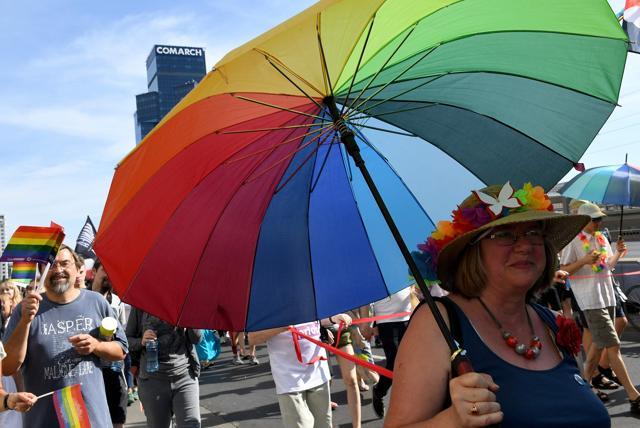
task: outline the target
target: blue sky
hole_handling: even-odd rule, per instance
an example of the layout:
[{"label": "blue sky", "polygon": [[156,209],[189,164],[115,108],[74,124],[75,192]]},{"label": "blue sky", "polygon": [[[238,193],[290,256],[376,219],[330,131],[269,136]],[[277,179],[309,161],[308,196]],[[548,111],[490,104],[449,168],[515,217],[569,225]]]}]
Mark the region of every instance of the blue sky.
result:
[{"label": "blue sky", "polygon": [[[52,219],[66,228],[67,242],[73,244],[88,214],[98,224],[115,165],[135,144],[133,117],[136,94],[146,92],[145,60],[153,44],[205,46],[208,69],[228,51],[312,4],[309,0],[211,1],[119,1],[103,2],[52,0],[2,1],[0,43],[3,58],[0,68],[0,214],[6,215],[8,236],[21,224],[47,225]],[[640,55],[629,55],[618,108],[582,159],[587,167],[624,162],[624,153],[629,153],[629,163],[640,164]],[[435,219],[443,218],[474,184],[473,178],[461,176],[459,189],[432,212]],[[441,190],[439,186],[424,185],[422,174],[416,174],[408,183],[422,189],[417,197],[424,202]],[[425,147],[425,159],[437,158],[437,168],[446,168],[451,162]],[[611,0],[614,10],[621,10],[624,0]],[[389,156],[391,161],[402,153],[402,149]]]}]

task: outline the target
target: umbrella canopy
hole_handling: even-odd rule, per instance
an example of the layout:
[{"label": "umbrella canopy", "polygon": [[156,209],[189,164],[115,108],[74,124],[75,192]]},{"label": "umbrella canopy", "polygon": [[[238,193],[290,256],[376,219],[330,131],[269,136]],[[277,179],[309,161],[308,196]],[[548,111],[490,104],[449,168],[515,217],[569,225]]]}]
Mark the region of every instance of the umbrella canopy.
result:
[{"label": "umbrella canopy", "polygon": [[628,206],[640,206],[640,169],[625,163],[621,165],[602,166],[589,169],[577,175],[563,186],[560,190],[561,195],[575,199],[582,199],[604,204]]},{"label": "umbrella canopy", "polygon": [[420,138],[442,150],[485,183],[534,181],[550,188],[578,161],[617,103],[628,40],[606,1],[556,0],[426,1],[418,0],[324,0],[227,55],[210,72],[117,167],[94,246],[118,293],[128,302],[175,324],[249,331],[322,318],[384,297],[409,284],[406,265],[353,161],[340,142],[346,131],[354,133],[362,154],[405,243],[412,249],[432,230],[432,222],[393,168],[363,133],[373,128]]}]

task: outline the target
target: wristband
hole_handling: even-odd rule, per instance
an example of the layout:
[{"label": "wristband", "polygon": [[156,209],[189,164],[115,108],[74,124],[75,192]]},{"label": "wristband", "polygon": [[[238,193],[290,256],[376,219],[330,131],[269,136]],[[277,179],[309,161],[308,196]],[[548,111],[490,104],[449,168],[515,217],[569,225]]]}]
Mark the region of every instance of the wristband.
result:
[{"label": "wristband", "polygon": [[4,398],[3,403],[3,408],[6,410],[15,410],[10,408],[9,409],[8,401],[10,393],[7,393]]}]

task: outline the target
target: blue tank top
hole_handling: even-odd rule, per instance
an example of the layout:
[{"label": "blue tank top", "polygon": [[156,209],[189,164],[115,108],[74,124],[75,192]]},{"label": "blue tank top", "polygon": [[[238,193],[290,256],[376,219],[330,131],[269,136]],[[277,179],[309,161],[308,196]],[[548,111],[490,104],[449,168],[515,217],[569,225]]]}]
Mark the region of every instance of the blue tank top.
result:
[{"label": "blue tank top", "polygon": [[[611,420],[605,407],[592,391],[588,383],[581,377],[575,359],[562,349],[563,359],[556,367],[546,370],[529,370],[515,366],[503,360],[490,350],[480,338],[466,316],[458,306],[453,304],[458,316],[463,343],[475,371],[489,374],[500,387],[496,395],[505,416],[500,427],[505,428],[515,427],[520,428],[532,427],[557,428],[577,427],[584,428],[602,428],[611,426]],[[554,315],[550,310],[534,303],[532,306],[547,326],[555,333],[557,329]]]}]

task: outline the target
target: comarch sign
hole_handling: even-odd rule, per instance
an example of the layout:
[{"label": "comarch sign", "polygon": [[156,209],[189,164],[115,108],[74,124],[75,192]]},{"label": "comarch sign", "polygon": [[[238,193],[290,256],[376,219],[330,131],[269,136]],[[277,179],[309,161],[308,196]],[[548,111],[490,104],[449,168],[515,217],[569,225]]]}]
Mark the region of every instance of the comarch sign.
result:
[{"label": "comarch sign", "polygon": [[201,48],[177,47],[173,46],[156,46],[156,54],[172,55],[193,56],[203,56],[203,49]]}]

